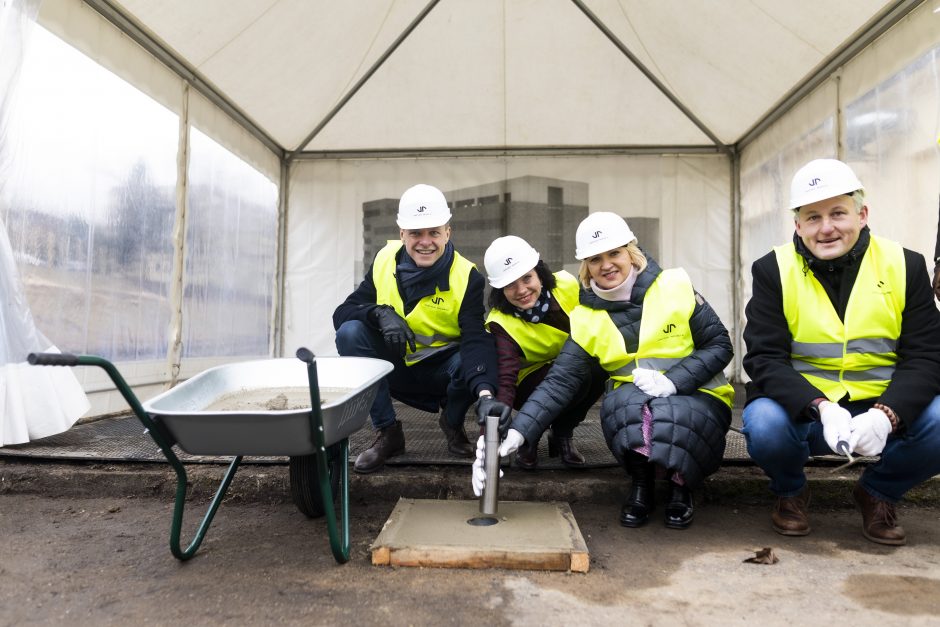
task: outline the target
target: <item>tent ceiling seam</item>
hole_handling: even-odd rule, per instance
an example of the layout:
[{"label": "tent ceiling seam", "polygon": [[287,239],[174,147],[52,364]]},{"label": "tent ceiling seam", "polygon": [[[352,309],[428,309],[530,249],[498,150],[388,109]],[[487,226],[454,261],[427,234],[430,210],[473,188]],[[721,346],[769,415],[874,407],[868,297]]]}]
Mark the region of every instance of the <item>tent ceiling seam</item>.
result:
[{"label": "tent ceiling seam", "polygon": [[371,78],[376,72],[417,27],[437,4],[441,0],[431,0],[359,80],[339,101],[304,139],[298,144],[296,148],[285,155],[287,161],[293,160],[298,152],[312,141],[322,130],[342,109],[351,99]]},{"label": "tent ceiling seam", "polygon": [[585,5],[582,0],[571,0],[584,14],[633,64],[676,107],[723,152],[729,152],[729,148],[674,94],[640,60],[613,32],[610,28]]},{"label": "tent ceiling seam", "polygon": [[768,112],[734,143],[739,152],[755,140],[770,126],[782,117],[807,95],[819,86],[841,67],[852,60],[879,37],[923,3],[926,0],[898,0],[877,14],[812,70],[776,103],[770,108]]},{"label": "tent ceiling seam", "polygon": [[214,86],[195,69],[143,27],[108,0],[82,0],[86,4],[173,72],[221,109],[240,126],[268,148],[280,159],[284,159],[285,149],[259,125]]}]

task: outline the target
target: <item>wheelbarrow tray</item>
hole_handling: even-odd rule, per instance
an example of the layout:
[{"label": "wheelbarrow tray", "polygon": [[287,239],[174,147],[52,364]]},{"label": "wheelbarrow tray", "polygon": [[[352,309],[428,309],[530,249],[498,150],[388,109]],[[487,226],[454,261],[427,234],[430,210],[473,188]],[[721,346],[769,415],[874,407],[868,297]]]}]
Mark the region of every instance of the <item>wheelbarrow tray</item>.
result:
[{"label": "wheelbarrow tray", "polygon": [[[261,410],[209,411],[205,410],[222,396],[243,391],[296,387],[309,390],[307,366],[297,359],[283,358],[232,363],[209,369],[142,404],[145,411],[168,431],[182,450],[194,455],[302,456],[315,453],[309,397],[304,408],[277,410]],[[320,404],[326,446],[342,441],[364,425],[381,379],[393,369],[392,364],[380,360],[354,357],[317,357],[316,366],[320,389],[330,388],[331,393],[327,402]]]}]

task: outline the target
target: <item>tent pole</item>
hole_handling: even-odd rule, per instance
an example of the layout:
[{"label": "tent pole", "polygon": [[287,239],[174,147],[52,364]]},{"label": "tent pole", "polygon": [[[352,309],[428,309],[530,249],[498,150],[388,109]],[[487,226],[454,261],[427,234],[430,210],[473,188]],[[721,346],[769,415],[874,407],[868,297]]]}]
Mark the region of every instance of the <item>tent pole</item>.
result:
[{"label": "tent pole", "polygon": [[741,164],[740,153],[735,150],[730,154],[731,180],[730,196],[731,200],[732,240],[731,244],[732,266],[732,327],[734,354],[734,362],[733,379],[742,382],[743,331],[742,327],[743,313],[742,309],[743,293],[741,245],[740,239],[741,233],[741,207],[740,170]]},{"label": "tent pole", "polygon": [[278,206],[278,223],[275,284],[273,310],[273,318],[270,343],[274,357],[284,357],[284,334],[286,266],[287,232],[290,182],[290,164],[283,158],[280,163],[280,176]]}]

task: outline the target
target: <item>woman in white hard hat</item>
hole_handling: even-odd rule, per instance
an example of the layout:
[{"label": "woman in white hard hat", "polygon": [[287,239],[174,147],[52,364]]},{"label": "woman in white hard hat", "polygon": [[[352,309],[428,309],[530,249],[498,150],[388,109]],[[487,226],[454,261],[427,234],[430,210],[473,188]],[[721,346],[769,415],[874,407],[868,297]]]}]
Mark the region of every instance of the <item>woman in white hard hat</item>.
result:
[{"label": "woman in white hard hat", "polygon": [[[578,303],[580,287],[576,278],[566,271],[552,273],[537,251],[522,238],[515,236],[506,236],[495,239],[485,252],[484,264],[492,290],[489,297],[489,313],[485,324],[496,340],[499,381],[497,399],[518,410],[545,377],[570,332],[569,313]],[[602,394],[607,376],[597,364],[563,410],[551,424],[548,442],[549,457],[560,455],[561,462],[570,467],[583,467],[586,461],[574,444],[573,431]],[[538,444],[541,434],[518,448],[515,463],[525,469],[535,469],[538,463]]]},{"label": "woman in white hard hat", "polygon": [[630,496],[621,509],[620,523],[635,528],[646,524],[654,504],[654,481],[658,472],[669,480],[670,490],[664,521],[667,527],[678,529],[689,527],[693,518],[692,491],[720,466],[730,423],[734,391],[722,374],[734,354],[728,333],[715,312],[693,288],[687,273],[680,268],[663,270],[638,247],[635,236],[623,218],[607,211],[590,214],[578,227],[576,257],[582,262],[579,277],[583,286],[579,306],[570,312],[571,334],[542,384],[535,390],[513,420],[499,453],[504,456],[537,436],[563,408],[589,374],[593,363],[599,363],[609,376],[608,391],[601,405],[601,419],[608,446],[633,479]]}]

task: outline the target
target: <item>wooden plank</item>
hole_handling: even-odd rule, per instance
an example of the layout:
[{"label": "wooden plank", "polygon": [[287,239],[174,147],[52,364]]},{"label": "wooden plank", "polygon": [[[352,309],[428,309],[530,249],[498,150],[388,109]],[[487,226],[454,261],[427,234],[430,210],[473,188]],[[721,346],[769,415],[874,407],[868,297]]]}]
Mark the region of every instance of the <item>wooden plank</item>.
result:
[{"label": "wooden plank", "polygon": [[390,549],[387,547],[378,547],[373,549],[372,554],[372,565],[390,565]]}]

